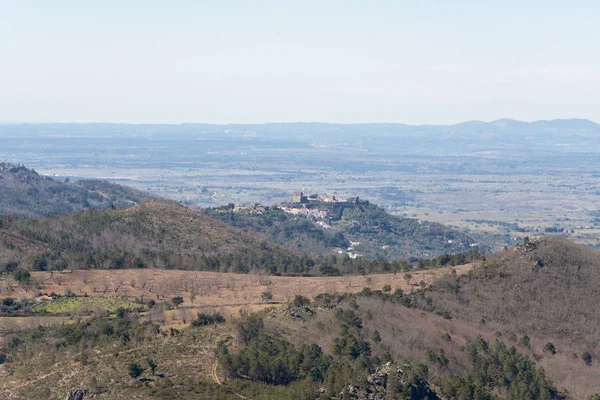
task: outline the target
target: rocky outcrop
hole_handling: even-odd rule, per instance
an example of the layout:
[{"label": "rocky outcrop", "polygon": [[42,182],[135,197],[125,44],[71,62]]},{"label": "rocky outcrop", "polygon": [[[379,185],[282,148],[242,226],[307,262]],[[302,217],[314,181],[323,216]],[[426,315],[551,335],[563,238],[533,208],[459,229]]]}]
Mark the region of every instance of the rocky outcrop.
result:
[{"label": "rocky outcrop", "polygon": [[72,389],[67,396],[66,400],[85,400],[85,398],[88,394],[90,390],[84,389]]},{"label": "rocky outcrop", "polygon": [[[398,396],[404,393],[410,393],[415,398],[432,400],[436,400],[440,399],[434,391],[430,387],[428,382],[413,373],[407,373],[400,367],[390,362],[376,369],[375,373],[367,377],[367,387],[355,384],[349,384],[344,392],[339,395],[338,399],[369,400],[383,400],[387,398],[391,395]],[[412,366],[405,364],[404,369],[412,369]]]}]

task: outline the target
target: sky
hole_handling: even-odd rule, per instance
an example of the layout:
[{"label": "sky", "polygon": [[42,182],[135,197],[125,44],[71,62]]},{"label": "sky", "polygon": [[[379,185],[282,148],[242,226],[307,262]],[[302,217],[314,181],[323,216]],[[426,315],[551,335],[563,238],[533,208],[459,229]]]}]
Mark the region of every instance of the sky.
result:
[{"label": "sky", "polygon": [[180,123],[184,122],[245,123],[313,121],[350,123],[371,122],[399,122],[413,124],[447,124],[470,120],[584,118],[600,122],[600,2],[596,0],[442,1],[421,0],[369,1],[333,0],[171,1],[18,1],[0,0],[0,121],[65,122]]}]

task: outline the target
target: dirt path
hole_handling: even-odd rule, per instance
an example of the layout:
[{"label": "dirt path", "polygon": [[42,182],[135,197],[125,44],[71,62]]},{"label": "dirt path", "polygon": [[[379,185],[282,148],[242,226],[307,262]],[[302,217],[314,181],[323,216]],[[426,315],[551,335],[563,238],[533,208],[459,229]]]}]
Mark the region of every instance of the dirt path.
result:
[{"label": "dirt path", "polygon": [[211,375],[214,382],[219,385],[221,386],[222,384],[217,374],[218,365],[218,361],[215,361],[215,362],[212,367],[211,371]]},{"label": "dirt path", "polygon": [[[221,381],[220,380],[217,373],[218,369],[218,360],[217,362],[216,360],[211,369],[211,376],[214,382],[220,386],[223,386]],[[230,391],[234,394],[240,398],[248,400],[250,400],[249,398],[233,391]]]}]

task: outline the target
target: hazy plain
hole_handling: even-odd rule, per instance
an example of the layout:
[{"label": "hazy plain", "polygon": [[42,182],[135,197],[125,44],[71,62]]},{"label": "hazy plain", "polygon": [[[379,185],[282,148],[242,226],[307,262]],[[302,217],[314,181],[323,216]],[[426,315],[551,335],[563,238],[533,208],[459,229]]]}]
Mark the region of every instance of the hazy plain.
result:
[{"label": "hazy plain", "polygon": [[[178,130],[170,126],[101,126],[76,125],[50,125],[44,130],[39,126],[23,132],[3,126],[1,130],[0,160],[23,164],[59,179],[98,178],[131,186],[159,195],[202,207],[218,206],[229,203],[244,204],[259,202],[269,205],[290,200],[293,191],[326,193],[342,197],[359,196],[376,203],[393,213],[447,224],[480,236],[481,240],[497,246],[514,242],[517,238],[557,231],[578,241],[598,247],[600,232],[600,159],[597,147],[588,143],[590,127],[574,139],[571,130],[525,136],[521,133],[502,132],[483,136],[476,131],[444,127],[445,131],[404,131],[405,125],[390,133],[379,125],[367,125],[362,128],[327,125],[323,129],[303,124],[276,126],[188,128]],[[561,139],[579,144],[576,148],[561,144]]]}]

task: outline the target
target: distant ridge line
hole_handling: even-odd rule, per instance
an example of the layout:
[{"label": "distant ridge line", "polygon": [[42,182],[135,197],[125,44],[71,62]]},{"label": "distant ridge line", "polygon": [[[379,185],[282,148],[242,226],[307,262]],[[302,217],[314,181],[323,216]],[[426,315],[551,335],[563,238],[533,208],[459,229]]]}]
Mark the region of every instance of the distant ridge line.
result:
[{"label": "distant ridge line", "polygon": [[139,123],[117,122],[30,122],[0,120],[0,125],[18,126],[23,125],[37,126],[44,125],[54,126],[61,125],[92,126],[96,125],[113,126],[154,126],[152,127],[165,126],[172,127],[192,125],[218,127],[265,126],[280,125],[284,126],[295,125],[318,125],[341,126],[362,126],[367,125],[409,127],[451,127],[475,124],[489,125],[508,124],[535,125],[542,124],[546,125],[575,123],[582,124],[588,124],[600,128],[600,124],[586,118],[567,118],[545,119],[529,121],[525,121],[508,118],[502,118],[490,121],[478,120],[470,120],[446,124],[409,124],[401,122],[363,122],[347,123],[312,121],[278,122],[260,122],[240,123],[236,122],[228,123],[189,122],[174,123]]}]

